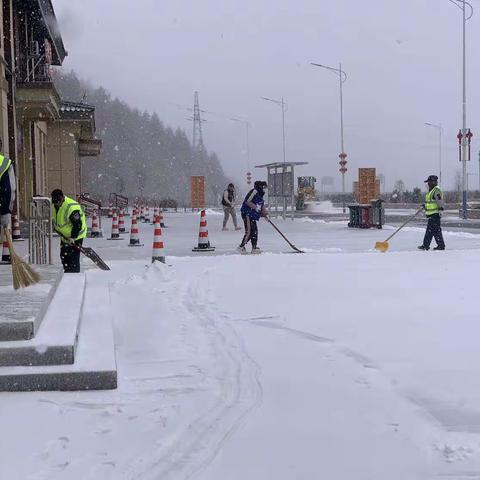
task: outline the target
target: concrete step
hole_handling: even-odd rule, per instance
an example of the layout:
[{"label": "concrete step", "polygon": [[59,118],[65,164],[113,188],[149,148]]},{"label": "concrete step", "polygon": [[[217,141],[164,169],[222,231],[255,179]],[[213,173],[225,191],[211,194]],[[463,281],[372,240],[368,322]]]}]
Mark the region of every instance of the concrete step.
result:
[{"label": "concrete step", "polygon": [[82,308],[85,289],[85,274],[69,274],[64,275],[57,288],[54,297],[51,301],[42,323],[35,337],[30,340],[0,342],[0,366],[20,366],[73,364],[79,326],[80,313]]},{"label": "concrete step", "polygon": [[[108,286],[101,282],[95,283],[95,277],[106,273],[96,270],[85,272],[86,280],[86,286],[84,304],[81,314],[79,334],[74,364],[70,365],[60,365],[0,367],[0,391],[41,391],[94,390],[115,389],[117,385],[117,371],[113,330],[113,326],[110,317],[110,299]],[[81,275],[71,275],[80,290],[82,283]]]},{"label": "concrete step", "polygon": [[10,265],[0,265],[0,341],[28,340],[34,337],[42,321],[59,282],[63,274],[63,270],[59,265],[45,266],[34,266],[35,270],[41,275],[40,283],[27,288],[14,291],[12,284],[12,274]]}]

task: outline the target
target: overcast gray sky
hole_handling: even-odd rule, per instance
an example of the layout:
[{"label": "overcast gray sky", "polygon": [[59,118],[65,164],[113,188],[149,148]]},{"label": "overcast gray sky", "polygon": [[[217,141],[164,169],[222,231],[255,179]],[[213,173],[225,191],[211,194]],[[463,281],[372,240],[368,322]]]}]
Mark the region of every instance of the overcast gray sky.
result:
[{"label": "overcast gray sky", "polygon": [[[280,107],[260,100],[261,96],[284,97],[288,105],[286,120],[288,160],[311,162],[297,173],[316,176],[333,175],[339,189],[338,156],[340,150],[338,81],[333,73],[310,66],[311,61],[336,66],[341,61],[349,77],[344,87],[345,147],[349,159],[348,186],[357,178],[357,167],[374,167],[386,176],[388,186],[401,177],[410,187],[421,184],[428,174],[438,172],[437,133],[423,122],[443,123],[445,131],[444,169],[445,187],[453,187],[455,171],[459,168],[456,134],[461,126],[461,11],[447,0],[135,0],[53,0],[65,44],[69,55],[64,65],[138,108],[157,112],[165,123],[191,130],[188,113],[173,104],[192,105],[194,90],[200,91],[200,107],[217,115],[205,115],[204,136],[206,147],[218,152],[228,175],[243,180],[247,167],[243,126],[228,120],[229,116],[243,116],[251,122],[251,164],[282,160]],[[475,135],[469,172],[479,174],[478,152],[480,144],[480,61],[478,50],[480,43],[480,0],[471,0],[478,10],[468,25],[468,123]],[[478,186],[478,176],[470,176],[470,183]]]}]

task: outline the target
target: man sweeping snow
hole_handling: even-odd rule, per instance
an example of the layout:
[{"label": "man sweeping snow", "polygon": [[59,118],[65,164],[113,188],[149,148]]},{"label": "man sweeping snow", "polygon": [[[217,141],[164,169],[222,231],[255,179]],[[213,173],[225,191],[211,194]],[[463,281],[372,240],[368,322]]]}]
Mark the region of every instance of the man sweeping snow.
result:
[{"label": "man sweeping snow", "polygon": [[263,198],[267,187],[267,183],[263,181],[256,181],[254,184],[254,188],[247,193],[241,208],[241,213],[245,229],[245,233],[242,241],[238,249],[242,253],[246,253],[245,245],[250,241],[252,245],[252,252],[250,253],[256,254],[261,252],[257,246],[258,238],[258,232],[257,221],[263,216],[267,216],[267,211],[265,207],[265,203]]},{"label": "man sweeping snow", "polygon": [[428,185],[429,190],[426,195],[424,207],[428,222],[424,239],[422,245],[417,248],[421,250],[429,250],[432,239],[435,238],[437,245],[433,250],[445,250],[445,245],[442,233],[441,224],[441,214],[440,212],[444,210],[444,204],[440,187],[438,185],[438,177],[435,175],[431,175],[425,181]]}]

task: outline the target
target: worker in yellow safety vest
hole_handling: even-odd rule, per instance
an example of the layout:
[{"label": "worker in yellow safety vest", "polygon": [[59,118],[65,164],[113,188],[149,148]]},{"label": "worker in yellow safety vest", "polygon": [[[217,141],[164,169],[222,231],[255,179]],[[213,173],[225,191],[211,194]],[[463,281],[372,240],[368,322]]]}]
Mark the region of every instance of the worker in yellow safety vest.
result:
[{"label": "worker in yellow safety vest", "polygon": [[[11,227],[11,216],[14,205],[16,184],[14,171],[12,163],[10,159],[1,154],[0,155],[0,226],[6,229]],[[0,138],[0,151],[2,143]]]},{"label": "worker in yellow safety vest", "polygon": [[63,194],[62,190],[56,189],[51,195],[53,206],[52,212],[53,228],[60,235],[61,243],[61,250],[60,255],[65,273],[76,273],[80,272],[80,248],[87,233],[87,227],[85,215],[80,205],[73,199]]},{"label": "worker in yellow safety vest", "polygon": [[425,196],[425,202],[423,206],[428,220],[426,232],[424,237],[423,244],[417,249],[428,251],[432,240],[434,237],[437,245],[433,250],[445,250],[445,245],[442,233],[441,224],[441,213],[444,209],[444,205],[442,192],[438,184],[438,177],[435,175],[430,175],[425,181],[428,185],[429,189]]}]

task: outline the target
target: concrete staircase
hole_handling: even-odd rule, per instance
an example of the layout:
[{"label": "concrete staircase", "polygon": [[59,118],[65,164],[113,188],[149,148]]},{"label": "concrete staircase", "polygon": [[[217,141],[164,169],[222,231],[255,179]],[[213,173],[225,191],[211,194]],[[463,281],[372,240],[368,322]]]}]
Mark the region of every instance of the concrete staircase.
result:
[{"label": "concrete staircase", "polygon": [[58,267],[38,267],[43,281],[38,285],[15,293],[11,287],[1,283],[3,266],[0,273],[0,303],[1,307],[0,322],[0,391],[92,390],[113,389],[117,388],[117,372],[112,322],[108,316],[109,296],[108,287],[87,288],[87,276],[98,272],[62,275]]}]

